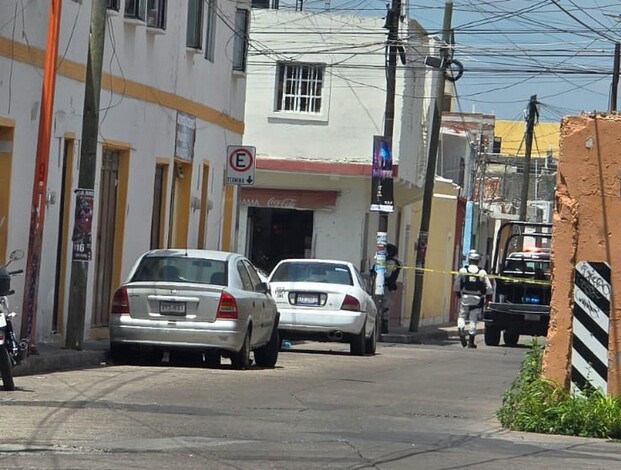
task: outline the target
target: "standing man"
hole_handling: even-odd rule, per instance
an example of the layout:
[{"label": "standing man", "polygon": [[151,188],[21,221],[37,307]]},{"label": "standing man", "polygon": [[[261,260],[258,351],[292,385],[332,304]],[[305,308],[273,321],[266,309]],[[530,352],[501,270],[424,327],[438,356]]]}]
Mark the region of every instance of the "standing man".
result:
[{"label": "standing man", "polygon": [[[458,332],[462,346],[470,348],[476,348],[475,340],[477,322],[481,313],[486,299],[486,295],[491,294],[493,289],[491,283],[485,270],[479,268],[480,256],[475,250],[470,250],[468,257],[468,266],[461,268],[454,282],[453,289],[457,294],[459,301]],[[468,319],[468,339],[467,341],[465,333],[466,319]]]},{"label": "standing man", "polygon": [[382,317],[388,321],[390,309],[392,304],[393,293],[397,290],[397,284],[396,284],[401,268],[402,264],[396,257],[398,253],[398,249],[396,245],[388,243],[386,247],[386,262],[385,281],[384,302],[383,306],[384,310]]}]

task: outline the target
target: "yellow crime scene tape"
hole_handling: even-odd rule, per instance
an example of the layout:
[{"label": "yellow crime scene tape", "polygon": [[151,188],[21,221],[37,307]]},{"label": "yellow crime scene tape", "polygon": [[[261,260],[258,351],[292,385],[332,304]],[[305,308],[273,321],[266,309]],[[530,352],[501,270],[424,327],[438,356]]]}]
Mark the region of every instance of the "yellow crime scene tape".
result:
[{"label": "yellow crime scene tape", "polygon": [[[519,278],[503,276],[489,274],[486,276],[490,279],[497,279],[509,282],[519,283],[548,286],[551,285],[551,281]],[[441,270],[429,268],[421,268],[413,266],[401,266],[401,269],[408,269],[425,272],[444,274],[457,275],[462,274],[458,271],[453,271]]]}]

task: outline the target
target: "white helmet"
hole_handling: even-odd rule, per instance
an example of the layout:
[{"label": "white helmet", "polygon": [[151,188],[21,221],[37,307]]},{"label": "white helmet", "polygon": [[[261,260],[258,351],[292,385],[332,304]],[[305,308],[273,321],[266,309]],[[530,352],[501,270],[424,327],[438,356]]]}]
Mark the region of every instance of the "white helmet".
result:
[{"label": "white helmet", "polygon": [[471,249],[468,255],[468,260],[474,262],[478,263],[480,261],[480,257],[479,253],[475,250],[473,249],[472,251]]}]

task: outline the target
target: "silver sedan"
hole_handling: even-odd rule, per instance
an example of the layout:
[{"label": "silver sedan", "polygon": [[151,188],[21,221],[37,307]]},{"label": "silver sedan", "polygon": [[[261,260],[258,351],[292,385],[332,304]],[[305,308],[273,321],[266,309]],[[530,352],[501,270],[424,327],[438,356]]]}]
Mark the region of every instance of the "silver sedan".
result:
[{"label": "silver sedan", "polygon": [[175,249],[149,251],[138,259],[125,282],[115,293],[111,307],[110,324],[111,355],[117,360],[129,360],[135,349],[194,350],[203,352],[211,365],[219,364],[221,356],[229,357],[234,368],[244,369],[249,367],[251,350],[257,366],[272,367],[276,364],[280,345],[277,327],[279,316],[276,305],[270,294],[266,283],[262,282],[252,263],[240,254],[218,251]]}]

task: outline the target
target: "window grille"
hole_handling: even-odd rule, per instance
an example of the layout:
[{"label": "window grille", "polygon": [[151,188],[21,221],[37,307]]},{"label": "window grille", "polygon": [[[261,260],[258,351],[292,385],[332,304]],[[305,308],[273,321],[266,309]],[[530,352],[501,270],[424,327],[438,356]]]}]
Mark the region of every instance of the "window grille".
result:
[{"label": "window grille", "polygon": [[279,93],[277,104],[277,111],[285,111],[303,113],[320,113],[322,108],[322,98],[324,71],[324,64],[279,63],[279,77],[278,83]]}]

